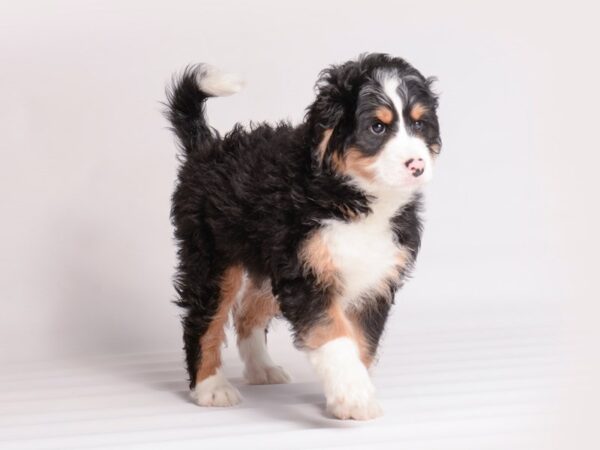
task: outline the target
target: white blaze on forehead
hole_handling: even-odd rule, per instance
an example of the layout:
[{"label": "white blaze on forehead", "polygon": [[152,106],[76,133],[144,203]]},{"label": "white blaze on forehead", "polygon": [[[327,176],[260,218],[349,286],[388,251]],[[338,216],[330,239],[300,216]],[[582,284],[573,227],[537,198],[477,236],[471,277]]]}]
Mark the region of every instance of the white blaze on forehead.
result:
[{"label": "white blaze on forehead", "polygon": [[[399,93],[399,88],[404,88],[404,80],[394,73],[384,72],[378,75],[378,80],[384,92],[391,102],[398,118],[397,127],[386,143],[376,161],[372,166],[375,172],[375,180],[370,187],[372,191],[377,191],[377,184],[387,187],[391,187],[405,191],[417,191],[432,177],[432,159],[426,144],[422,138],[411,134],[407,131],[408,125],[405,120],[403,112],[405,106],[402,98]],[[416,179],[412,174],[407,168],[406,164],[411,159],[416,160],[421,159],[424,163],[424,173]]]},{"label": "white blaze on forehead", "polygon": [[388,75],[383,75],[381,83],[385,93],[392,102],[397,114],[398,119],[399,131],[400,133],[404,128],[404,121],[402,113],[404,108],[403,107],[403,103],[398,93],[398,88],[400,84],[400,81],[397,77],[390,74],[386,74]]}]

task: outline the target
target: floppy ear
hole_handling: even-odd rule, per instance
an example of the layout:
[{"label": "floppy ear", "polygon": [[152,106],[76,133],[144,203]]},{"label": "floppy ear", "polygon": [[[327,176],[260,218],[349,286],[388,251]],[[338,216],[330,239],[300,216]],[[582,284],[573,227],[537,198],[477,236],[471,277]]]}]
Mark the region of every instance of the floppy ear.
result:
[{"label": "floppy ear", "polygon": [[315,102],[308,108],[305,118],[309,131],[311,144],[318,162],[322,162],[328,150],[332,144],[341,144],[348,125],[353,122],[354,109],[358,92],[359,64],[353,61],[339,66],[333,66],[322,71],[315,87],[317,96]]}]

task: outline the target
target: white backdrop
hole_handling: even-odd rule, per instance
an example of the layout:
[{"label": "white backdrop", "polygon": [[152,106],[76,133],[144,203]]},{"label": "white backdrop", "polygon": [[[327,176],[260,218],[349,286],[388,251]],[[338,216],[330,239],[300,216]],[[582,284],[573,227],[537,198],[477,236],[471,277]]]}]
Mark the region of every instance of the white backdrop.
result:
[{"label": "white backdrop", "polygon": [[598,81],[596,13],[583,2],[430,2],[348,1],[321,2],[229,1],[191,2],[2,2],[0,8],[0,144],[0,203],[2,214],[0,241],[0,362],[120,352],[172,350],[181,346],[177,309],[172,304],[171,278],[175,259],[168,209],[176,171],[175,145],[161,112],[165,86],[173,72],[189,63],[204,61],[243,74],[248,85],[236,96],[208,101],[210,123],[223,132],[239,121],[289,119],[297,123],[313,97],[312,86],[320,69],[369,51],[381,51],[405,57],[426,75],[437,75],[441,101],[440,116],[444,146],[433,181],[428,190],[425,239],[414,278],[401,294],[391,327],[411,326],[406,317],[431,316],[431,320],[476,319],[481,314],[501,315],[507,311],[579,320],[577,328],[593,325],[594,277],[597,266],[597,168],[599,162],[595,113]]}]

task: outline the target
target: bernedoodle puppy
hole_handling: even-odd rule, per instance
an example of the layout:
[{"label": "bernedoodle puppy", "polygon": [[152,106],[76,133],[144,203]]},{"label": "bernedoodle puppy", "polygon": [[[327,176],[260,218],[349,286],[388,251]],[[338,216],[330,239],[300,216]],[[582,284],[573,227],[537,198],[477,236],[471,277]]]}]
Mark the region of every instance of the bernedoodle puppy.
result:
[{"label": "bernedoodle puppy", "polygon": [[383,54],[364,54],[356,60],[324,69],[316,84],[316,100],[308,108],[303,122],[295,126],[288,123],[252,125],[248,130],[238,125],[222,137],[208,125],[204,111],[207,98],[232,94],[242,88],[239,79],[203,64],[190,66],[177,76],[168,92],[168,116],[181,147],[181,165],[171,207],[179,260],[175,283],[179,306],[184,307],[183,328],[188,374],[194,399],[202,406],[230,406],[242,400],[239,393],[222,374],[220,350],[225,336],[224,327],[232,311],[241,357],[245,364],[245,379],[254,384],[289,382],[289,375],[271,360],[266,348],[266,332],[272,318],[280,315],[290,323],[297,348],[304,350],[323,384],[329,413],[340,419],[371,419],[381,414],[369,373],[394,296],[412,268],[420,245],[422,188],[432,176],[433,164],[442,147],[436,110],[439,102],[431,87],[433,78],[427,78],[402,59]]}]

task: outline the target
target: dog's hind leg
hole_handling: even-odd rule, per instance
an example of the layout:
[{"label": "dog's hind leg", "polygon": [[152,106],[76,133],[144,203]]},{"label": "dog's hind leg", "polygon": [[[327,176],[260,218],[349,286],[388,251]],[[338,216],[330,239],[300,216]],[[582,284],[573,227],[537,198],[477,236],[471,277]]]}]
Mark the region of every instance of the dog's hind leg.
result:
[{"label": "dog's hind leg", "polygon": [[234,321],[237,334],[238,349],[245,366],[244,376],[249,384],[273,384],[288,383],[291,379],[284,369],[273,362],[267,350],[267,329],[271,320],[279,311],[277,303],[271,292],[270,282],[266,280],[259,281],[250,278],[238,304],[234,305]]},{"label": "dog's hind leg", "polygon": [[184,339],[192,396],[200,406],[230,406],[241,402],[241,396],[235,387],[231,385],[222,372],[221,367],[221,347],[225,339],[225,327],[229,313],[242,283],[243,269],[239,266],[230,266],[217,277],[212,278],[200,288],[203,296],[197,303],[188,301],[184,305],[187,309],[187,313],[183,320],[184,330]]}]

